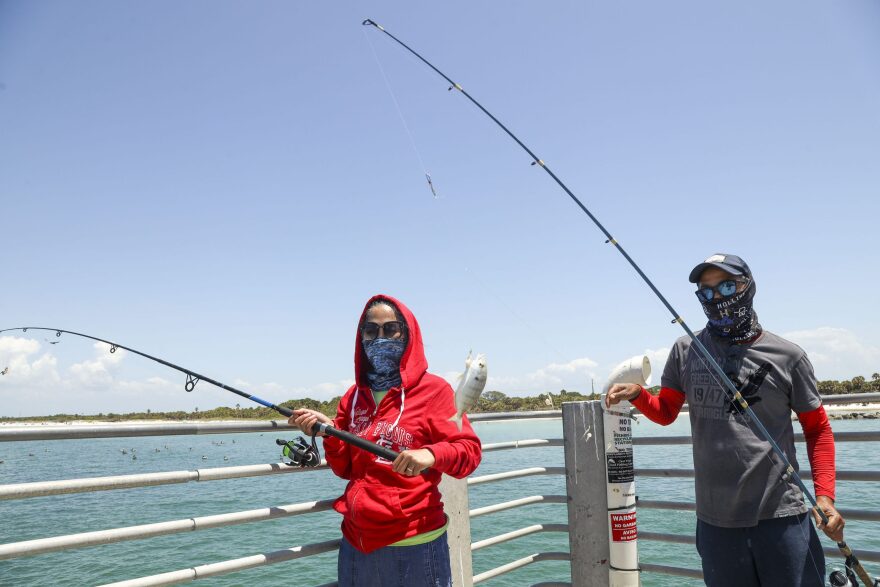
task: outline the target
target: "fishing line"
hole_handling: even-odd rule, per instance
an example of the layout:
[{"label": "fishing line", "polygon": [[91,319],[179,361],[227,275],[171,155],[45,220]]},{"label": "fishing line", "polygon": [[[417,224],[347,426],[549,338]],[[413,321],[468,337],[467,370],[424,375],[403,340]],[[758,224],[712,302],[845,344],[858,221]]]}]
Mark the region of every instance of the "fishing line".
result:
[{"label": "fishing line", "polygon": [[[675,309],[627,252],[598,219],[544,162],[511,131],[457,83],[450,78],[418,53],[371,19],[365,19],[361,25],[374,27],[392,39],[434,71],[450,84],[449,90],[455,89],[464,96],[494,122],[532,158],[531,165],[539,167],[545,171],[606,237],[606,244],[612,244],[625,259],[673,316],[672,324],[678,323],[688,336],[699,353],[717,374],[731,400],[741,406],[744,412],[748,414],[785,467],[784,477],[793,480],[808,499],[825,524],[829,520],[784,453],[736,387],[717,362]],[[837,545],[846,556],[849,549],[844,541]],[[875,587],[875,582],[865,582],[870,587]],[[864,572],[857,560],[858,567]]]},{"label": "fishing line", "polygon": [[[119,348],[148,359],[185,374],[186,378],[184,386],[185,391],[192,392],[197,384],[203,381],[267,407],[289,418],[294,415],[293,411],[285,407],[280,406],[196,372],[162,359],[111,341],[89,335],[62,329],[42,327],[18,327],[0,330],[0,333],[11,331],[20,330],[25,333],[29,330],[34,330],[54,332],[57,339],[63,334],[68,334],[100,342],[110,346],[109,353],[116,353]],[[325,424],[318,423],[317,428],[327,434],[390,461],[394,461],[399,453],[388,448],[375,444],[356,435]]]},{"label": "fishing line", "polygon": [[434,186],[431,175],[427,169],[416,143],[412,132],[408,125],[404,116],[398,100],[383,66],[374,47],[366,31],[362,29],[363,34],[370,48],[388,91],[395,106],[398,115],[403,125],[412,147],[424,173],[428,186],[431,191],[434,198],[439,198]]}]

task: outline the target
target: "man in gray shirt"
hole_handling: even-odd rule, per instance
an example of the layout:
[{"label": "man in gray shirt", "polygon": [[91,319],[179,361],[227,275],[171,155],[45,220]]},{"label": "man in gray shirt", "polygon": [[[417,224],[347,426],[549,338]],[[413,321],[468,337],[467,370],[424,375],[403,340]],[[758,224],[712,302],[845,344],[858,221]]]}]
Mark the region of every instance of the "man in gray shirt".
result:
[{"label": "man in gray shirt", "polygon": [[[791,586],[825,586],[824,556],[799,486],[784,477],[784,465],[749,417],[735,402],[687,335],[675,342],[662,375],[660,395],[654,396],[633,384],[614,384],[605,398],[607,406],[629,399],[647,418],[664,425],[673,422],[687,399],[692,432],[697,516],[697,547],[701,557],[705,581],[710,587]],[[818,503],[828,518],[826,525],[814,511],[817,526],[836,542],[842,540],[844,521],[834,507],[834,439],[817,388],[812,366],[802,348],[762,328],[752,305],[756,284],[748,266],[739,256],[715,253],[690,271],[690,282],[698,284],[697,296],[708,319],[707,327],[695,335],[730,378],[797,471],[791,413],[795,412],[804,430]]]}]

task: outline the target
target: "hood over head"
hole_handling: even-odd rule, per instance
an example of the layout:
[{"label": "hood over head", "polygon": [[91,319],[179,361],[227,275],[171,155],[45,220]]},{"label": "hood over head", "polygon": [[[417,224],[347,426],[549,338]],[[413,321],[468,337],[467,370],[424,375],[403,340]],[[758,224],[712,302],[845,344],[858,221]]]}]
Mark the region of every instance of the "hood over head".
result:
[{"label": "hood over head", "polygon": [[376,300],[385,301],[394,308],[406,324],[406,334],[407,338],[406,347],[401,358],[400,365],[401,383],[404,388],[410,388],[418,382],[427,370],[428,366],[419,325],[411,311],[402,303],[394,298],[381,293],[370,298],[365,305],[360,317],[356,334],[355,363],[355,375],[357,387],[365,389],[370,387],[366,375],[370,365],[363,348],[360,328],[364,321],[367,310]]}]

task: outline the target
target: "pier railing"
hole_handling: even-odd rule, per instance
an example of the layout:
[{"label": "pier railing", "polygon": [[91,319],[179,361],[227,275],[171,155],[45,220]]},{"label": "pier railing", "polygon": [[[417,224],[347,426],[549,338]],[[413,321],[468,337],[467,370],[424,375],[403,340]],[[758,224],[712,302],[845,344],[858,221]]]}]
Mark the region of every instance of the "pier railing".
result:
[{"label": "pier railing", "polygon": [[[512,571],[548,560],[571,561],[571,582],[539,582],[532,587],[608,585],[608,531],[606,517],[602,415],[597,401],[565,404],[563,410],[472,415],[473,421],[563,417],[563,439],[529,439],[483,445],[484,453],[543,447],[565,447],[566,467],[535,466],[470,477],[465,481],[446,478],[441,486],[450,518],[449,537],[456,587],[480,584]],[[0,544],[0,560],[235,525],[323,512],[331,508],[332,499],[263,508]],[[301,469],[280,463],[263,464],[0,485],[0,501],[75,493],[116,490],[283,474],[318,474],[327,464],[314,469]],[[217,434],[295,430],[284,422],[188,423],[85,426],[34,426],[0,429],[0,441],[75,439],[190,434]],[[339,539],[319,542],[112,583],[113,586],[139,587],[177,584],[334,551],[339,547]],[[541,504],[567,504],[569,524],[549,522],[533,524],[474,542],[470,540],[470,519]],[[471,553],[543,532],[568,533],[570,551],[537,552],[499,565],[474,576],[471,571]],[[468,488],[529,477],[566,476],[568,494],[537,494],[472,509],[468,507]],[[661,565],[642,560],[639,565],[643,572],[698,578],[703,576],[698,569]],[[639,530],[640,540],[694,545],[694,536]],[[694,511],[694,503],[651,500],[638,500],[639,509]],[[693,470],[636,468],[636,477],[693,478]],[[634,438],[634,446],[690,444],[690,436]],[[848,521],[880,522],[880,510],[844,509],[840,511]],[[837,473],[838,480],[880,482],[880,471],[843,471]],[[835,433],[837,442],[875,442],[880,440],[880,432]],[[880,400],[880,393],[823,397],[826,404]],[[856,551],[862,562],[880,562],[880,551]],[[825,548],[828,555],[838,556],[834,548]]]}]

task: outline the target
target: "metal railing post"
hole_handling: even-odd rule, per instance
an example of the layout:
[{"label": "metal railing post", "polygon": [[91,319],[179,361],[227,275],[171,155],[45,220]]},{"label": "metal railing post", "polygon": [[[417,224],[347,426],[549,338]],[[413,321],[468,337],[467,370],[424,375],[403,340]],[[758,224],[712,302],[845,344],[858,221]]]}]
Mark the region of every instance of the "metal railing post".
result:
[{"label": "metal railing post", "polygon": [[609,571],[608,562],[610,554],[607,521],[607,496],[605,480],[605,462],[603,412],[599,401],[562,403],[562,412],[566,474],[572,587],[609,587]]},{"label": "metal railing post", "polygon": [[447,530],[447,536],[449,547],[453,587],[473,587],[472,568],[471,538],[467,479],[459,479],[443,474],[439,488],[443,498],[445,512],[449,519],[449,524]]}]

